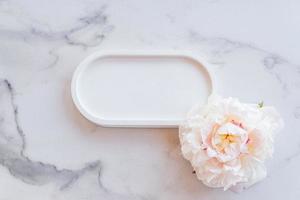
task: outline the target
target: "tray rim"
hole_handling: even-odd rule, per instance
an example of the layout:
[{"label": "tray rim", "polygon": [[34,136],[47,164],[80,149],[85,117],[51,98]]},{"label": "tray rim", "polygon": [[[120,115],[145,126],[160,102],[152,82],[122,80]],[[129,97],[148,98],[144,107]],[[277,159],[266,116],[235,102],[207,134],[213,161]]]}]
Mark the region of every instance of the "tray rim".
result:
[{"label": "tray rim", "polygon": [[135,57],[141,56],[174,57],[181,57],[189,59],[194,61],[201,65],[206,72],[208,76],[210,83],[210,93],[208,96],[215,92],[215,81],[210,68],[211,64],[207,63],[202,57],[193,53],[189,51],[98,51],[91,54],[82,60],[76,68],[73,74],[71,84],[71,96],[76,107],[83,116],[90,121],[94,123],[103,127],[117,127],[144,128],[178,128],[183,121],[181,120],[165,120],[161,119],[155,120],[141,120],[135,119],[125,120],[115,119],[117,120],[108,119],[97,117],[89,113],[84,107],[80,101],[80,99],[77,94],[78,80],[81,74],[89,65],[89,63],[93,61],[102,57],[112,56],[116,56]]}]

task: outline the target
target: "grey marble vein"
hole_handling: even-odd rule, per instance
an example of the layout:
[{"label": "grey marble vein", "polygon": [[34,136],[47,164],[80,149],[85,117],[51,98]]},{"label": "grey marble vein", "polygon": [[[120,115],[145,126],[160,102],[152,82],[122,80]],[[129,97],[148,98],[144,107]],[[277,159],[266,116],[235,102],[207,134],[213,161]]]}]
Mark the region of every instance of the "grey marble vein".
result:
[{"label": "grey marble vein", "polygon": [[[107,25],[107,17],[104,13],[104,8],[101,9],[89,15],[79,18],[77,25],[68,29],[60,31],[47,31],[36,28],[38,27],[33,27],[30,31],[31,34],[46,40],[64,40],[68,44],[74,46],[80,46],[85,48],[99,45],[105,37],[108,32],[112,31],[113,27],[112,25]],[[82,39],[82,36],[86,37],[87,34],[89,38]]]},{"label": "grey marble vein", "polygon": [[97,10],[82,17],[79,17],[72,27],[62,30],[55,30],[48,26],[47,25],[48,29],[43,28],[38,24],[31,20],[25,25],[28,27],[27,30],[12,30],[5,28],[0,28],[0,36],[10,38],[19,38],[24,41],[29,42],[35,39],[41,39],[50,42],[61,41],[68,45],[77,46],[85,48],[98,46],[109,33],[113,30],[114,26],[108,23],[107,15],[104,12],[106,7],[102,6],[101,8]]},{"label": "grey marble vein", "polygon": [[[294,64],[285,59],[281,56],[258,47],[253,44],[236,41],[221,37],[207,37],[200,34],[197,31],[191,30],[188,33],[188,37],[191,43],[198,43],[202,45],[207,46],[208,52],[211,56],[213,58],[209,60],[210,63],[219,65],[223,66],[227,64],[222,58],[226,55],[242,49],[247,49],[259,53],[262,58],[262,65],[268,73],[272,75],[278,82],[284,92],[283,96],[287,96],[291,94],[291,91],[296,89],[299,90],[299,88],[295,88],[295,85],[300,85],[300,65]],[[296,76],[292,79],[284,73],[288,72],[286,71],[287,66],[289,69],[288,71],[290,76]],[[293,80],[296,82],[289,82]]]},{"label": "grey marble vein", "polygon": [[[48,164],[41,162],[33,161],[23,154],[26,147],[25,136],[18,120],[18,108],[15,102],[15,93],[11,83],[7,80],[0,80],[0,100],[1,110],[0,114],[1,118],[0,125],[0,164],[9,170],[12,176],[26,183],[36,185],[42,185],[51,182],[56,182],[59,186],[61,190],[68,188],[82,176],[86,172],[98,169],[98,176],[100,176],[101,171],[100,169],[101,163],[98,161],[87,163],[86,166],[78,170],[59,169],[54,165]],[[102,187],[100,180],[98,184]]]},{"label": "grey marble vein", "polygon": [[245,49],[245,48],[260,52],[261,54],[266,56],[266,60],[264,59],[263,58],[263,62],[267,64],[268,68],[272,68],[272,65],[282,63],[288,63],[288,61],[281,56],[261,48],[256,45],[256,44],[244,42],[233,40],[223,37],[211,37],[205,36],[201,34],[194,30],[189,30],[188,33],[188,37],[189,41],[193,43],[195,42],[200,44],[200,43],[204,44],[204,43],[208,45],[208,49],[211,49],[211,52],[210,52],[213,56],[224,55],[231,53],[240,49]]},{"label": "grey marble vein", "polygon": [[27,184],[42,186],[46,184],[53,183],[58,190],[58,194],[72,194],[74,190],[78,190],[78,186],[73,190],[74,185],[89,184],[82,180],[86,174],[89,174],[97,180],[98,195],[101,195],[107,199],[149,199],[145,196],[137,195],[129,191],[128,194],[120,194],[109,189],[104,185],[101,179],[102,175],[102,163],[98,160],[87,163],[81,168],[77,170],[65,169],[58,169],[55,165],[32,160],[24,154],[26,139],[18,119],[18,108],[15,102],[15,92],[11,83],[5,79],[0,79],[0,166],[5,167],[13,177]]},{"label": "grey marble vein", "polygon": [[263,59],[264,66],[268,69],[271,70],[272,68],[273,70],[275,66],[279,64],[281,64],[285,62],[287,62],[281,58],[277,56],[271,55],[269,55],[267,56]]},{"label": "grey marble vein", "polygon": [[203,43],[201,44],[207,43],[212,48],[208,48],[211,50],[210,53],[211,55],[215,57],[230,53],[231,52],[240,48],[246,48],[244,47],[255,48],[253,45],[230,40],[226,38],[220,37],[210,37],[204,36],[193,30],[189,30],[188,33],[188,38],[191,43],[195,43],[193,42],[199,43]]}]

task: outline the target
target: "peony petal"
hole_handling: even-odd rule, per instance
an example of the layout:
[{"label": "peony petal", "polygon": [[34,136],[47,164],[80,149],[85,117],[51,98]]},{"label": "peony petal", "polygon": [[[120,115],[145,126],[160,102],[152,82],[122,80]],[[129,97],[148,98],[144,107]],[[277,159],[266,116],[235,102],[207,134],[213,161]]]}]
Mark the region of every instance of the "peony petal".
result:
[{"label": "peony petal", "polygon": [[209,98],[207,105],[201,106],[195,106],[189,113],[186,121],[180,126],[179,133],[182,154],[189,161],[196,172],[197,178],[210,187],[223,187],[225,191],[230,188],[239,188],[248,187],[263,179],[266,175],[266,170],[264,164],[264,160],[272,156],[273,150],[273,137],[275,132],[283,127],[283,122],[276,110],[271,107],[265,107],[261,108],[253,104],[246,104],[242,103],[236,98],[224,98],[214,95]]}]

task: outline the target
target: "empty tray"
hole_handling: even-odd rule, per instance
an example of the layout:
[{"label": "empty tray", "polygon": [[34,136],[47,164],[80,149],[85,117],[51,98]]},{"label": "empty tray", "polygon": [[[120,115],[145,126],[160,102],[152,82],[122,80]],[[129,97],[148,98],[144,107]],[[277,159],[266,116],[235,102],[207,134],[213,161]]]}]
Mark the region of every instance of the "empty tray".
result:
[{"label": "empty tray", "polygon": [[201,60],[188,54],[166,53],[157,53],[153,54],[141,53],[126,54],[118,53],[104,53],[97,52],[86,58],[78,67],[73,75],[72,84],[72,97],[76,106],[82,114],[91,121],[102,126],[111,127],[177,127],[185,118],[186,114],[193,105],[197,103],[204,103],[212,91],[212,79],[206,67]]}]

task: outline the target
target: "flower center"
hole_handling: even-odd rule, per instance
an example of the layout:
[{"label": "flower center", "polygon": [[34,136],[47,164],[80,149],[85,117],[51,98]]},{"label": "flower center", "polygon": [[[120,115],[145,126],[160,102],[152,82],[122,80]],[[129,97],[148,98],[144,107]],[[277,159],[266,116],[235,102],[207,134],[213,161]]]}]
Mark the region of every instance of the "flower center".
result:
[{"label": "flower center", "polygon": [[230,121],[228,122],[227,120],[227,122],[220,126],[216,131],[212,139],[213,146],[217,149],[216,150],[224,154],[241,151],[240,150],[240,146],[244,144],[247,139],[247,133],[245,129],[238,123]]},{"label": "flower center", "polygon": [[236,136],[229,133],[223,133],[225,134],[221,133],[222,134],[221,137],[222,142],[229,143],[233,143],[235,141],[236,137]]},{"label": "flower center", "polygon": [[218,133],[220,134],[219,138],[220,142],[216,144],[217,149],[222,152],[224,152],[224,149],[228,147],[231,144],[237,142],[238,137],[230,133]]}]

